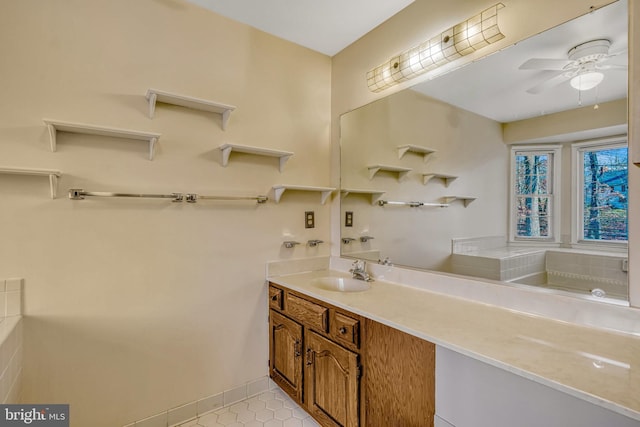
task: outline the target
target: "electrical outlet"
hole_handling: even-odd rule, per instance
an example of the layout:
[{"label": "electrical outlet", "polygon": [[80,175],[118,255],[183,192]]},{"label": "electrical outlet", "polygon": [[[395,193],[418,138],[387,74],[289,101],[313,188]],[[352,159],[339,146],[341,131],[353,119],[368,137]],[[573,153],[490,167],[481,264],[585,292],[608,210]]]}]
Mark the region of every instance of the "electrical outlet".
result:
[{"label": "electrical outlet", "polygon": [[305,228],[314,228],[315,226],[315,216],[314,211],[306,211],[305,214]]},{"label": "electrical outlet", "polygon": [[353,212],[349,211],[346,211],[345,214],[345,227],[353,227]]}]

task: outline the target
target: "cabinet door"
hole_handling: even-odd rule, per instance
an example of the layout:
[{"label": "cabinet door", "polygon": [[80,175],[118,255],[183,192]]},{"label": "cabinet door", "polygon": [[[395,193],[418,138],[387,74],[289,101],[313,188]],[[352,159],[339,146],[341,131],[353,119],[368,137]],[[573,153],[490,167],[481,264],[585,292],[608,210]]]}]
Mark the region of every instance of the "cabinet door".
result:
[{"label": "cabinet door", "polygon": [[302,347],[302,326],[288,318],[272,310],[271,309],[269,322],[270,328],[270,343],[269,347],[270,355],[270,376],[275,382],[297,402],[302,402],[302,359],[301,355]]},{"label": "cabinet door", "polygon": [[313,332],[307,332],[305,339],[305,395],[304,399],[307,410],[324,426],[355,427],[359,425],[359,375],[358,355],[336,344]]}]

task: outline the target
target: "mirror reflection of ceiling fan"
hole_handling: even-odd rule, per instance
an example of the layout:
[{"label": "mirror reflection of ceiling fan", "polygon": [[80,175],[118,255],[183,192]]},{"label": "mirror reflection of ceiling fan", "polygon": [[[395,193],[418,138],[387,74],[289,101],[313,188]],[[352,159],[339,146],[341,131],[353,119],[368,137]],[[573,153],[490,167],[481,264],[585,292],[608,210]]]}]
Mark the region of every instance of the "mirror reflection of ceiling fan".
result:
[{"label": "mirror reflection of ceiling fan", "polygon": [[624,52],[609,53],[610,41],[605,39],[598,39],[579,44],[568,51],[568,59],[536,58],[531,59],[522,64],[518,69],[525,70],[541,70],[553,72],[547,79],[527,90],[530,94],[539,94],[568,80],[573,88],[580,91],[593,89],[603,81],[604,77],[602,70],[617,69],[626,69],[627,65],[607,64],[610,59]]}]

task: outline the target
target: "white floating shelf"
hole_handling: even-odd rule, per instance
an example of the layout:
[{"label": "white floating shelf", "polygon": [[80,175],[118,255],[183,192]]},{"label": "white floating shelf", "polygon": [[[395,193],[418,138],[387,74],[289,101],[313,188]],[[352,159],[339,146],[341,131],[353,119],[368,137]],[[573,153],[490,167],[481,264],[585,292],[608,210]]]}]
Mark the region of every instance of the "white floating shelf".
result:
[{"label": "white floating shelf", "polygon": [[279,159],[279,171],[282,172],[286,161],[295,153],[285,151],[255,147],[233,144],[223,144],[218,147],[222,152],[222,165],[226,167],[228,164],[230,155],[232,151],[239,152],[261,156],[276,157]]},{"label": "white floating shelf", "polygon": [[175,94],[155,89],[149,89],[146,94],[146,98],[149,104],[149,117],[153,119],[157,102],[175,105],[197,110],[216,113],[222,115],[222,129],[226,130],[227,125],[231,112],[235,110],[235,106],[228,105],[208,100],[201,99],[193,97]]},{"label": "white floating shelf", "polygon": [[407,175],[407,174],[413,170],[410,168],[399,167],[395,166],[383,165],[377,164],[379,165],[374,165],[368,166],[369,174],[370,181],[379,171],[390,172],[397,172],[399,181]]},{"label": "white floating shelf", "polygon": [[47,119],[43,119],[44,123],[48,126],[50,137],[50,144],[52,153],[56,151],[56,137],[58,131],[82,134],[94,135],[119,138],[148,141],[149,145],[149,159],[153,160],[155,150],[155,146],[161,134],[153,133],[149,132],[97,126],[78,123],[73,123]]},{"label": "white floating shelf", "polygon": [[426,173],[428,174],[423,174],[423,183],[426,185],[430,180],[434,178],[439,179],[444,183],[445,187],[448,187],[451,182],[458,178],[457,176],[444,174],[432,173]]},{"label": "white floating shelf", "polygon": [[343,198],[348,196],[350,194],[362,194],[371,196],[371,203],[373,204],[386,192],[377,190],[355,189],[341,189],[341,194]]},{"label": "white floating shelf", "polygon": [[461,200],[466,208],[470,203],[471,203],[476,200],[476,197],[460,196],[444,196],[443,198],[442,196],[443,203],[448,204],[449,204],[456,200]]},{"label": "white floating shelf", "polygon": [[295,191],[321,192],[321,204],[325,204],[327,199],[336,188],[320,187],[307,186],[289,185],[275,185],[273,187],[275,194],[275,202],[279,203],[283,193],[288,190]]},{"label": "white floating shelf", "polygon": [[30,175],[31,176],[49,176],[50,192],[51,198],[55,200],[57,192],[58,178],[63,174],[59,171],[55,170],[35,169],[19,168],[0,167],[0,174]]},{"label": "white floating shelf", "polygon": [[436,150],[430,148],[414,145],[409,144],[407,145],[397,146],[398,152],[398,158],[401,159],[407,152],[411,152],[416,153],[422,155],[426,161],[427,156],[431,154],[436,152]]}]

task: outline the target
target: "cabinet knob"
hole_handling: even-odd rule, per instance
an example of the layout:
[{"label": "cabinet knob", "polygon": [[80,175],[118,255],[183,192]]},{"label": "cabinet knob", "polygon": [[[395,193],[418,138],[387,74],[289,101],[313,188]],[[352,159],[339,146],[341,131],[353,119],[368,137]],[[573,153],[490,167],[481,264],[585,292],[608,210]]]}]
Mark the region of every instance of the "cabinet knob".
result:
[{"label": "cabinet knob", "polygon": [[277,301],[278,300],[278,296],[279,295],[275,294],[271,296],[271,300],[273,301]]},{"label": "cabinet knob", "polygon": [[347,332],[347,328],[343,326],[344,327],[340,327],[339,329],[339,333],[342,334],[346,334]]}]

